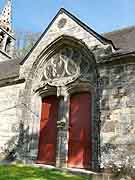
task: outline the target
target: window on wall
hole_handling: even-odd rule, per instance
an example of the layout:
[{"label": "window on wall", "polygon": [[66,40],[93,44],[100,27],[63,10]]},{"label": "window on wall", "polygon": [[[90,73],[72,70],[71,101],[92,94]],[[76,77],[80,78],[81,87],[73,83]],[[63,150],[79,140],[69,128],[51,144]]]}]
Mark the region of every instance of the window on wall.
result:
[{"label": "window on wall", "polygon": [[9,55],[10,51],[11,41],[11,38],[7,38],[6,47],[5,45],[5,50]]},{"label": "window on wall", "polygon": [[1,31],[0,34],[0,49],[2,49],[4,36],[4,32]]}]

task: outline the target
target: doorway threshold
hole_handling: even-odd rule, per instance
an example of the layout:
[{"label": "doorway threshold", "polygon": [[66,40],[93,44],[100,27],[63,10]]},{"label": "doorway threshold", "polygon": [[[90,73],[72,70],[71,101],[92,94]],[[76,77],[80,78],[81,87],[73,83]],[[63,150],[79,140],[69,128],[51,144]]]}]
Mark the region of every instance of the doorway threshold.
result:
[{"label": "doorway threshold", "polygon": [[100,173],[101,172],[96,172],[84,169],[75,168],[61,167],[56,167],[51,165],[37,164],[33,164],[34,167],[39,167],[47,169],[51,169],[58,170],[64,172],[76,174],[81,175],[99,175]]}]

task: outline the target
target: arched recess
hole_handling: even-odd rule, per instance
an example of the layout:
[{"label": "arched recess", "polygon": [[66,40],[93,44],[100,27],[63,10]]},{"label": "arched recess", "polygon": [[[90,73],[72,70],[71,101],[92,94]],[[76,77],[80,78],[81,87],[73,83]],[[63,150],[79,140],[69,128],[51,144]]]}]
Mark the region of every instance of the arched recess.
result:
[{"label": "arched recess", "polygon": [[[60,115],[57,125],[58,131],[58,138],[56,161],[56,165],[61,166],[67,166],[68,144],[67,146],[68,138],[69,112],[70,101],[70,97],[72,93],[83,92],[87,92],[91,93],[92,101],[92,113],[91,117],[92,125],[92,158],[91,167],[93,168],[97,167],[98,163],[99,147],[99,120],[98,97],[98,84],[97,77],[98,75],[96,66],[96,62],[93,54],[82,41],[76,39],[72,37],[66,36],[61,36],[44,49],[44,50],[38,57],[36,61],[33,65],[28,77],[30,77],[26,80],[25,95],[25,101],[32,110],[38,115],[36,119],[33,116],[30,111],[26,111],[24,108],[24,113],[27,117],[25,124],[26,128],[30,130],[26,135],[28,142],[25,147],[26,156],[34,160],[36,160],[38,152],[39,131],[39,127],[41,116],[41,108],[42,98],[50,95],[50,92],[54,92],[57,97],[64,97],[59,99],[60,101],[59,112],[61,112],[62,108],[64,109],[62,115]],[[64,145],[63,147],[58,144],[62,141]]]}]

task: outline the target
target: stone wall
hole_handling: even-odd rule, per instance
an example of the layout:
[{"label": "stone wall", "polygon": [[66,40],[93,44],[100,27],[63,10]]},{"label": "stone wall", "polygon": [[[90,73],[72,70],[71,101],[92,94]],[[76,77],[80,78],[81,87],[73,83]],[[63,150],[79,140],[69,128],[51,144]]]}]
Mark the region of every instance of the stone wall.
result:
[{"label": "stone wall", "polygon": [[125,163],[134,165],[135,155],[134,156],[135,148],[135,77],[135,64],[133,63],[129,64],[129,63],[124,64],[118,63],[116,64],[105,64],[99,66],[100,71],[101,93],[100,107],[101,117],[101,144],[102,164],[105,166],[113,164],[120,166],[123,164],[125,167]]},{"label": "stone wall", "polygon": [[25,84],[16,84],[14,85],[2,87],[0,89],[0,159],[4,157],[9,152],[13,150],[15,146],[18,139],[19,129],[20,122],[18,121],[20,120],[19,117],[21,112],[20,110],[22,105],[20,103],[19,105],[19,100],[20,92],[24,85]]}]

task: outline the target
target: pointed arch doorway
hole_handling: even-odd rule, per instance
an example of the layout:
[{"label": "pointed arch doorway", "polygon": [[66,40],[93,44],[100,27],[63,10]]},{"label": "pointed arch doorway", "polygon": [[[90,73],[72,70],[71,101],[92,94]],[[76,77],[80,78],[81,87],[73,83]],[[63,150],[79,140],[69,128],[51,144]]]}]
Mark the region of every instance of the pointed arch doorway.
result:
[{"label": "pointed arch doorway", "polygon": [[[95,103],[95,99],[93,96],[94,88],[96,77],[95,63],[93,59],[93,54],[89,53],[87,49],[81,47],[75,44],[74,43],[75,47],[71,47],[70,45],[65,43],[61,48],[61,45],[55,54],[54,51],[51,57],[51,54],[44,64],[43,80],[48,83],[48,85],[52,87],[56,87],[56,94],[60,97],[64,97],[63,103],[64,107],[63,114],[60,113],[60,101],[53,105],[53,100],[52,103],[52,107],[54,106],[56,112],[52,112],[51,114],[58,112],[57,113],[58,120],[55,115],[52,115],[55,119],[52,123],[54,122],[55,126],[53,128],[53,125],[48,128],[48,131],[55,128],[53,139],[53,143],[51,151],[49,153],[48,147],[51,147],[49,138],[50,136],[44,133],[40,132],[39,150],[38,157],[38,162],[44,164],[55,165],[59,167],[68,167],[89,169],[92,167],[91,162],[96,160],[92,156],[92,152],[96,145],[92,145],[93,129],[93,120],[92,113],[96,110],[94,105]],[[38,91],[46,95],[45,92],[48,90],[44,90],[45,87],[41,87]],[[48,139],[49,142],[45,144],[43,138]],[[52,153],[49,160],[47,159],[47,155]],[[65,96],[67,96],[67,100],[65,102]],[[91,111],[91,106],[93,106],[93,111]],[[92,98],[93,102],[91,105],[91,99]],[[59,45],[55,44],[56,48]],[[44,150],[43,145],[46,149],[48,150]],[[43,129],[42,126],[41,124],[41,129]],[[56,159],[58,160],[56,163]],[[73,94],[71,93],[76,92]]]}]

